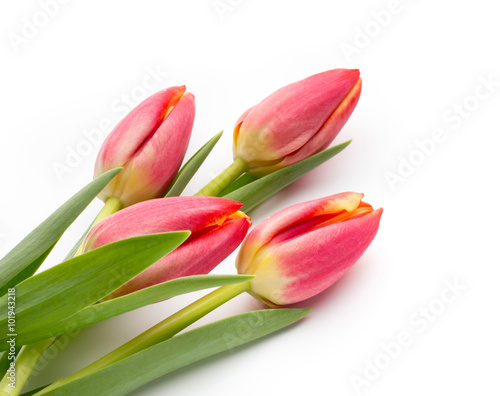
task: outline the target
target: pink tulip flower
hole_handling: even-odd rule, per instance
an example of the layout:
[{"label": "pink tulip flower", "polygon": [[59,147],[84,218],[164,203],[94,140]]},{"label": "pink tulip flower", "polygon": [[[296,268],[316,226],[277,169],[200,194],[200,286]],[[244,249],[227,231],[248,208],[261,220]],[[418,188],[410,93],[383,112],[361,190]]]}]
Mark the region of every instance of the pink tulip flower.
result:
[{"label": "pink tulip flower", "polygon": [[117,197],[125,207],[141,201],[163,196],[176,175],[183,160],[190,138],[195,115],[194,96],[190,93],[186,93],[185,85],[166,89],[156,93],[145,100],[135,108],[117,125],[104,142],[98,155],[95,167],[94,178],[113,168],[120,167],[124,168],[98,196],[104,201],[111,197]]},{"label": "pink tulip flower", "polygon": [[111,294],[107,299],[127,294],[137,290],[180,277],[208,273],[213,269],[241,244],[251,224],[251,219],[238,210],[243,204],[226,199],[214,197],[172,197],[151,200],[139,203],[124,209],[108,217],[96,225],[87,236],[83,246],[85,252],[109,243],[136,236],[163,232],[187,230],[191,231],[191,235],[183,244]]},{"label": "pink tulip flower", "polygon": [[244,161],[247,167],[247,172],[256,176],[262,176],[302,160],[327,148],[347,121],[357,104],[361,91],[361,78],[358,70],[336,69],[314,75],[286,86],[276,91],[259,103],[244,112],[237,122],[234,131],[234,143],[233,150],[234,158]]},{"label": "pink tulip flower", "polygon": [[374,210],[369,204],[362,201],[363,194],[347,192],[295,205],[280,211],[258,225],[248,236],[241,247],[236,264],[239,273],[256,275],[251,282],[251,294],[270,305],[288,305],[305,300],[323,291],[339,279],[362,255],[376,235],[383,209]]}]

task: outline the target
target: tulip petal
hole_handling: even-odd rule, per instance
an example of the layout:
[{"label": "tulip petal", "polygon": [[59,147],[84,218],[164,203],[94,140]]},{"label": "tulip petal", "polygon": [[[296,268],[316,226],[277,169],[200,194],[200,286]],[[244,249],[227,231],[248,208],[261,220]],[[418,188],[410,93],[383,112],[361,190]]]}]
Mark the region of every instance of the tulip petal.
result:
[{"label": "tulip petal", "polygon": [[239,134],[239,130],[240,130],[242,124],[246,117],[253,108],[254,106],[245,111],[239,118],[236,123],[233,132],[233,150],[234,158],[236,158],[237,146]]},{"label": "tulip petal", "polygon": [[95,226],[88,235],[84,243],[84,252],[115,241],[135,236],[162,232],[188,230],[193,233],[210,226],[220,224],[239,209],[242,205],[237,202],[221,198],[201,197],[175,197],[155,199],[139,203],[124,209],[108,217]]},{"label": "tulip petal", "polygon": [[142,145],[145,140],[157,129],[163,120],[166,110],[177,103],[186,90],[185,86],[179,86],[166,89],[156,93],[145,100],[130,112],[114,129],[109,135],[103,144],[99,153],[96,163],[95,174],[98,175],[112,168],[124,165]]},{"label": "tulip petal", "polygon": [[[362,80],[358,78],[358,81],[355,85],[317,133],[310,139],[308,143],[293,153],[287,156],[280,162],[270,168],[269,167],[264,171],[268,173],[300,161],[328,147],[338,134],[348,120],[358,103],[361,92]],[[260,173],[263,171],[255,168],[254,173]]]},{"label": "tulip petal", "polygon": [[[284,87],[276,91],[250,110],[243,121],[239,130],[235,154],[247,162],[259,161],[263,162],[280,160],[287,155],[298,150],[306,144],[325,123],[351,90],[359,78],[359,70],[336,69],[314,75]],[[318,147],[316,152],[322,148]]]},{"label": "tulip petal", "polygon": [[319,293],[334,283],[355,263],[368,247],[377,233],[383,209],[373,210],[372,206],[362,201],[363,194],[347,192],[295,205],[282,210],[258,225],[248,236],[243,245],[237,258],[236,266],[240,274],[256,275],[252,282],[251,294],[270,305],[285,305],[302,301]]},{"label": "tulip petal", "polygon": [[193,275],[206,274],[213,270],[217,265],[236,249],[243,240],[251,224],[249,217],[242,217],[235,219],[228,219],[219,227],[217,227],[199,237],[188,241],[111,294],[108,298],[113,298],[127,294],[137,290],[180,277]]},{"label": "tulip petal", "polygon": [[[343,276],[348,269],[358,260],[368,247],[376,235],[383,209],[378,209],[370,213],[355,219],[333,224],[303,235],[273,249],[272,254],[278,265],[282,278],[287,280],[287,286],[281,289],[281,299],[273,302],[278,305],[291,304],[307,299],[321,292],[330,286]],[[265,284],[265,279],[259,279],[259,284]]]},{"label": "tulip petal", "polygon": [[316,216],[340,212],[344,210],[351,211],[358,207],[364,194],[350,192],[347,192],[302,203],[282,210],[265,220],[249,234],[240,250],[237,260],[238,273],[251,273],[250,266],[254,260],[254,257],[262,246],[269,244],[277,235],[299,223],[305,220]]},{"label": "tulip petal", "polygon": [[187,93],[180,99],[154,134],[149,137],[131,161],[131,170],[129,174],[124,173],[126,182],[121,183],[123,190],[116,193],[126,207],[136,202],[153,198],[163,195],[173,180],[182,163],[189,142],[194,121],[194,97],[191,93]]}]

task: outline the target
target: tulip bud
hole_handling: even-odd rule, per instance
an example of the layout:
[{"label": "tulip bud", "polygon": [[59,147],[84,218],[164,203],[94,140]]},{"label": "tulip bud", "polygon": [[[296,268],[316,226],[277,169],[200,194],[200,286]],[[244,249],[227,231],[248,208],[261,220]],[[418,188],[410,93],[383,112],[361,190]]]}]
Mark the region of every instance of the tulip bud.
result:
[{"label": "tulip bud", "polygon": [[249,109],[239,118],[234,129],[234,143],[233,150],[234,158],[243,160],[247,165],[247,173],[257,176],[262,176],[302,160],[327,148],[347,121],[357,104],[361,91],[361,80],[358,70],[335,69],[308,77],[277,90],[258,104]]},{"label": "tulip bud", "polygon": [[123,295],[160,283],[180,277],[208,273],[238,247],[243,240],[251,224],[251,219],[238,210],[243,204],[226,199],[213,197],[172,197],[151,200],[139,203],[124,209],[108,217],[99,223],[90,231],[83,245],[84,252],[94,249],[106,244],[135,236],[174,231],[189,230],[192,234],[183,244],[111,294],[107,299]]},{"label": "tulip bud", "polygon": [[163,196],[176,175],[183,160],[189,141],[194,120],[194,96],[190,93],[186,93],[184,85],[163,90],[149,97],[135,108],[117,125],[104,142],[98,155],[95,167],[94,178],[115,167],[123,167],[122,172],[98,195],[104,201],[111,197],[117,197],[125,207],[141,201]]},{"label": "tulip bud", "polygon": [[238,273],[256,275],[255,279],[251,281],[251,294],[270,305],[286,305],[302,301],[323,291],[339,279],[360,257],[376,235],[383,209],[374,210],[369,204],[362,201],[363,194],[347,192],[299,204],[282,210],[258,225],[248,236],[241,247],[236,263]]}]

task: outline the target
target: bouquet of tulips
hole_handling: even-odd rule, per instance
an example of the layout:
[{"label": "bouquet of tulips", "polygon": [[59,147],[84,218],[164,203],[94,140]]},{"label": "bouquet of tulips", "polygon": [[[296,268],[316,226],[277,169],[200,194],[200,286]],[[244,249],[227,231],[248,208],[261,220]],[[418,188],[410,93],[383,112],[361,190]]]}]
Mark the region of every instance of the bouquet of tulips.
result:
[{"label": "bouquet of tulips", "polygon": [[[191,135],[195,111],[194,96],[182,86],[165,89],[146,99],[128,114],[107,137],[97,157],[94,180],[65,203],[0,260],[0,395],[18,395],[45,350],[60,339],[94,323],[182,294],[211,288],[215,290],[170,316],[130,341],[76,373],[24,394],[28,395],[122,395],[181,367],[264,336],[302,319],[310,310],[282,307],[308,299],[332,285],[359,259],[376,235],[382,212],[363,201],[360,193],[344,192],[291,206],[272,215],[247,234],[252,223],[248,213],[264,200],[343,150],[350,142],[328,148],[354,110],[361,92],[361,81],[358,70],[335,69],[314,75],[279,89],[241,115],[234,128],[233,163],[194,196],[179,196],[222,135],[217,135],[203,146],[181,168]],[[63,262],[42,272],[36,272],[66,229],[96,196],[104,201],[104,206],[94,221]],[[271,307],[234,316],[179,334],[183,329],[244,291]],[[237,274],[209,275],[211,271],[241,245],[236,261]],[[242,323],[251,323],[245,337],[238,336]]]}]

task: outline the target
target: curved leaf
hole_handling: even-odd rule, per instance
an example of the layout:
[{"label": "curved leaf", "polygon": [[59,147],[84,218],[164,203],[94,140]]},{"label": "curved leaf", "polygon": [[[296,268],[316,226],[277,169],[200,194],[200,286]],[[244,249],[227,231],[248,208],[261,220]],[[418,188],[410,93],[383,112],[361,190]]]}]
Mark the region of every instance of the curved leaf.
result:
[{"label": "curved leaf", "polygon": [[288,166],[256,180],[228,194],[223,197],[229,199],[245,204],[242,209],[245,213],[249,213],[252,209],[271,196],[296,180],[310,171],[328,160],[346,148],[352,141],[348,141],[316,154],[297,163]]},{"label": "curved leaf", "polygon": [[67,201],[28,235],[5,256],[0,261],[0,295],[5,294],[8,288],[13,287],[20,282],[32,275],[39,267],[43,262],[45,258],[64,232],[95,197],[122,168],[116,168],[105,173],[94,180]]},{"label": "curved leaf", "polygon": [[210,153],[222,135],[223,131],[222,131],[217,134],[193,155],[181,169],[176,176],[165,197],[179,196]]},{"label": "curved leaf", "polygon": [[258,177],[250,175],[246,173],[242,175],[218,194],[218,196],[224,196],[258,179]]},{"label": "curved leaf", "polygon": [[64,379],[57,381],[48,387],[35,394],[38,395],[64,396],[68,395],[77,396],[95,395],[106,396],[117,396],[126,394],[153,380],[180,368],[208,357],[236,347],[272,333],[301,319],[311,310],[307,309],[270,309],[241,314],[206,325],[179,335],[141,351],[107,367],[91,374],[64,384]]},{"label": "curved leaf", "polygon": [[195,275],[176,279],[158,284],[117,298],[100,303],[88,306],[59,322],[51,323],[42,330],[37,329],[36,334],[26,333],[25,338],[50,337],[66,333],[69,326],[74,331],[109,318],[137,309],[141,307],[183,294],[209,288],[245,282],[254,278],[254,276],[244,275]]},{"label": "curved leaf", "polygon": [[[184,242],[189,237],[190,231],[182,231],[140,236],[118,241],[101,247],[64,262],[24,281],[15,287],[16,315],[15,329],[17,334],[16,344],[23,345],[47,338],[45,329],[86,307],[98,301],[131,279]],[[0,351],[7,349],[8,329],[8,312],[0,312]],[[0,306],[7,306],[7,295],[0,297]],[[66,332],[72,331],[69,327]]]}]

